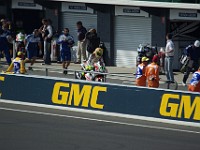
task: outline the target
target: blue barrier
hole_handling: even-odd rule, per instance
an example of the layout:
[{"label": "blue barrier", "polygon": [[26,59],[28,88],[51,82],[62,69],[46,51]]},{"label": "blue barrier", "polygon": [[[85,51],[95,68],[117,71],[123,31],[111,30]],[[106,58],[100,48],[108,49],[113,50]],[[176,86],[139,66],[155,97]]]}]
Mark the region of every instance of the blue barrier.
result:
[{"label": "blue barrier", "polygon": [[159,89],[153,89],[130,86],[101,83],[90,82],[75,80],[55,78],[48,77],[30,76],[8,75],[2,74],[0,77],[0,88],[1,98],[10,100],[43,104],[68,107],[102,111],[126,114],[160,118],[183,121],[190,122],[200,122],[200,97],[198,93],[192,93],[186,92],[165,90]]}]

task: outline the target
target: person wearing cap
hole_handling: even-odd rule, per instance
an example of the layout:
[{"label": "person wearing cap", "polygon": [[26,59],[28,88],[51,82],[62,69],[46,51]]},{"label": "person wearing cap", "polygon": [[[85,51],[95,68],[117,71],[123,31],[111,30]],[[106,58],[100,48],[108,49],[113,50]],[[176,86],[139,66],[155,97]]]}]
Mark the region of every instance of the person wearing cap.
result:
[{"label": "person wearing cap", "polygon": [[165,54],[165,72],[167,79],[167,83],[174,83],[173,67],[173,63],[175,51],[175,47],[173,42],[172,39],[172,34],[168,33],[166,36],[167,44],[166,43]]},{"label": "person wearing cap", "polygon": [[25,59],[25,63],[29,62],[30,60],[30,66],[27,68],[30,70],[32,70],[32,67],[35,62],[35,61],[37,57],[38,51],[38,49],[41,54],[42,52],[41,48],[42,50],[41,40],[39,36],[39,31],[38,29],[34,29],[33,33],[25,37],[24,44],[25,42],[27,54],[27,58]]},{"label": "person wearing cap", "polygon": [[152,63],[147,66],[146,68],[145,75],[147,79],[148,85],[148,87],[158,88],[159,86],[159,79],[160,81],[159,74],[159,70],[160,70],[158,65],[157,64],[159,60],[159,57],[156,55],[155,54],[152,60]]},{"label": "person wearing cap", "polygon": [[193,45],[188,45],[190,46],[186,47],[185,51],[188,59],[189,61],[187,67],[186,65],[186,70],[183,77],[182,84],[184,86],[186,86],[186,83],[190,73],[192,70],[193,68],[195,72],[196,71],[197,71],[199,66],[200,50],[200,41],[196,40]]},{"label": "person wearing cap", "polygon": [[148,64],[149,58],[145,57],[141,57],[143,58],[141,59],[142,63],[137,66],[136,79],[136,85],[139,86],[144,86],[145,88],[146,84],[146,79],[145,72],[147,64]]},{"label": "person wearing cap", "polygon": [[195,72],[194,72],[191,80],[189,85],[188,86],[188,91],[195,92],[200,92],[200,66],[199,69]]},{"label": "person wearing cap", "polygon": [[59,36],[58,42],[57,42],[60,46],[60,56],[62,64],[63,70],[64,68],[63,74],[67,74],[67,70],[64,69],[68,69],[69,64],[70,66],[71,58],[71,47],[72,47],[74,43],[74,39],[73,38],[69,33],[69,29],[67,28],[66,27],[63,31],[63,34]]},{"label": "person wearing cap", "polygon": [[23,54],[20,50],[17,54],[17,56],[12,62],[9,67],[9,68],[5,71],[9,73],[13,71],[11,70],[15,71],[12,73],[17,74],[22,74],[26,73],[24,62],[22,58],[23,58]]}]

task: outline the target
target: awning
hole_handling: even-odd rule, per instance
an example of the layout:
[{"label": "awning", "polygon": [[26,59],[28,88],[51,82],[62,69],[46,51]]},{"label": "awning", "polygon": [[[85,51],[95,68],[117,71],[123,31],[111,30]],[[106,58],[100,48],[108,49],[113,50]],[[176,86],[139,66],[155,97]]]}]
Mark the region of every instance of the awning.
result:
[{"label": "awning", "polygon": [[[200,10],[200,4],[196,4],[182,3],[163,2],[153,2],[145,1],[129,0],[51,0],[49,1],[71,2],[87,3],[96,4],[102,4],[113,5],[130,6],[147,7],[163,8],[167,8],[182,9],[191,9]],[[46,1],[48,0],[44,0]]]}]

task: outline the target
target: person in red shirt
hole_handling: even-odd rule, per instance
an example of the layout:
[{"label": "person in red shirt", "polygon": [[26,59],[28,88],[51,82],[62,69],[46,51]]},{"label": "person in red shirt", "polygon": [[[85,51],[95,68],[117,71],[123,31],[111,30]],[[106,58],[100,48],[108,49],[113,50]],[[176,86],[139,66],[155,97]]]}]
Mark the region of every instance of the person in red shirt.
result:
[{"label": "person in red shirt", "polygon": [[193,75],[189,85],[188,86],[188,91],[195,92],[200,92],[200,66],[198,70],[199,71],[196,71]]},{"label": "person in red shirt", "polygon": [[150,60],[146,57],[142,57],[142,63],[138,65],[136,75],[136,85],[139,86],[146,86],[146,78],[145,73],[146,67],[148,64],[148,60]]},{"label": "person in red shirt", "polygon": [[158,88],[159,86],[159,79],[160,81],[159,76],[159,66],[157,64],[159,59],[160,58],[156,55],[155,54],[152,60],[152,63],[147,66],[146,69],[145,75],[147,79],[148,83],[148,87]]}]

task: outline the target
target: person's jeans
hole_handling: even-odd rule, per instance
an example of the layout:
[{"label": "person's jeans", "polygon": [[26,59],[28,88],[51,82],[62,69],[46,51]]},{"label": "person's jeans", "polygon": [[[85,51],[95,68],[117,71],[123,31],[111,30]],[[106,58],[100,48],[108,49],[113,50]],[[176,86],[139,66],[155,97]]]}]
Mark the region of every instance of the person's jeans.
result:
[{"label": "person's jeans", "polygon": [[81,55],[82,55],[83,60],[87,60],[86,53],[86,42],[85,41],[81,42],[83,41],[78,41],[78,45],[77,54],[77,62],[81,62]]},{"label": "person's jeans", "polygon": [[173,67],[173,62],[174,58],[172,57],[165,57],[165,72],[167,79],[167,81],[171,81],[174,82]]},{"label": "person's jeans", "polygon": [[9,51],[9,47],[8,46],[0,45],[0,51],[2,52],[3,51],[5,55],[8,65],[12,64],[11,63],[11,57]]},{"label": "person's jeans", "polygon": [[51,43],[44,41],[44,63],[46,64],[50,64],[51,62],[51,56],[50,58],[51,50]]},{"label": "person's jeans", "polygon": [[186,83],[191,71],[192,71],[192,68],[194,68],[194,71],[197,71],[199,66],[198,61],[194,61],[192,66],[194,67],[190,67],[188,65],[186,68],[185,74],[184,72],[183,82]]}]

